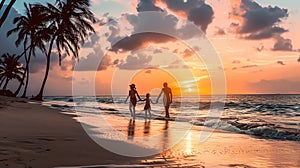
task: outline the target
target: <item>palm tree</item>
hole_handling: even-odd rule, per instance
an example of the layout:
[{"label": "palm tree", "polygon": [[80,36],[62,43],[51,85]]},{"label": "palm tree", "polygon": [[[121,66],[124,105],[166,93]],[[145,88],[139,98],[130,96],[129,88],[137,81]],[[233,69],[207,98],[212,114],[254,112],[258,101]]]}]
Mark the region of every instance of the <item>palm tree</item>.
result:
[{"label": "palm tree", "polygon": [[[42,33],[41,33],[44,29],[46,25],[41,16],[38,11],[33,8],[31,4],[27,5],[28,4],[24,3],[25,11],[25,15],[21,16],[15,18],[13,22],[16,26],[15,28],[9,31],[8,30],[7,36],[9,36],[13,33],[18,33],[18,38],[15,43],[17,47],[23,42],[25,60],[26,64],[25,72],[22,78],[23,82],[26,76],[26,80],[24,89],[23,93],[21,97],[26,97],[27,90],[29,81],[29,66],[31,58],[31,54],[35,56],[35,50],[37,46],[42,52],[46,52],[45,46],[43,40],[48,39],[49,39],[49,35],[47,34],[43,34],[47,36],[45,36],[41,37]],[[14,94],[16,96],[19,92],[23,83],[22,81]],[[29,48],[29,52],[27,56],[27,51]],[[27,44],[30,43],[29,45]]]},{"label": "palm tree", "polygon": [[[17,0],[11,0],[10,2],[3,13],[0,19],[0,29],[1,27],[5,21],[12,7],[16,1]],[[2,5],[0,9],[1,9],[5,1],[6,0],[2,0],[1,2],[1,6]]]},{"label": "palm tree", "polygon": [[19,62],[20,56],[12,55],[11,55],[7,53],[2,55],[0,63],[0,76],[4,82],[5,79],[5,83],[3,87],[3,90],[6,90],[8,83],[11,80],[16,79],[21,82],[22,76],[24,72],[24,68],[23,68],[21,63]]},{"label": "palm tree", "polygon": [[80,44],[83,44],[90,32],[94,32],[92,25],[96,20],[93,14],[89,9],[90,5],[89,0],[57,0],[55,6],[49,3],[45,6],[37,3],[34,7],[40,11],[42,15],[46,16],[46,20],[49,24],[48,31],[52,32],[52,36],[46,57],[46,70],[44,78],[39,94],[32,99],[37,100],[42,100],[44,88],[46,83],[49,72],[50,66],[50,60],[53,46],[55,42],[57,48],[59,59],[59,65],[61,65],[61,59],[63,51],[68,55],[72,54],[74,58],[78,58],[78,53],[80,48]]},{"label": "palm tree", "polygon": [[5,2],[5,0],[1,0],[0,6],[0,10],[1,10]]}]

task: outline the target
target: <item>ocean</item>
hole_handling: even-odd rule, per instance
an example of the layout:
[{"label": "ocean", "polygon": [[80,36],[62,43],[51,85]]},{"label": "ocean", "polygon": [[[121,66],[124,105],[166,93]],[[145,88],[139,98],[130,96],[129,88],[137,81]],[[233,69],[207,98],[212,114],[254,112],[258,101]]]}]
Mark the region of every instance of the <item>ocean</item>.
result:
[{"label": "ocean", "polygon": [[[170,113],[171,119],[182,123],[189,124],[194,127],[202,126],[215,128],[217,130],[222,130],[235,133],[246,134],[252,137],[257,138],[294,141],[300,141],[300,95],[287,95],[275,94],[273,95],[227,95],[224,101],[215,98],[213,99],[209,96],[184,96],[186,97],[175,96],[170,109]],[[44,97],[44,105],[66,112],[71,112],[79,111],[91,115],[103,115],[107,117],[112,117],[117,116],[123,118],[130,118],[130,113],[128,108],[128,104],[124,103],[126,96],[100,96],[96,97],[80,96],[75,97],[67,96],[53,96],[51,97]],[[157,104],[152,104],[152,120],[164,120],[164,109],[161,101]],[[138,102],[136,110],[137,120],[144,120],[144,102]],[[218,115],[213,115],[214,111],[217,111]],[[153,96],[152,100],[156,100],[156,96]]]}]

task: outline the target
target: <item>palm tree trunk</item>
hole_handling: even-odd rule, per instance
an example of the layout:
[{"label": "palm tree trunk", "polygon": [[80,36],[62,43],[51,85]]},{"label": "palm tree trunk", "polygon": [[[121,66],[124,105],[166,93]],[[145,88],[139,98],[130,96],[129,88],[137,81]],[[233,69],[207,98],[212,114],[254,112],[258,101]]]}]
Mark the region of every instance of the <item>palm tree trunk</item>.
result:
[{"label": "palm tree trunk", "polygon": [[[28,74],[27,74],[29,62],[28,59],[30,58],[27,58],[27,53],[26,55],[27,51],[26,53],[27,49],[26,48],[26,44],[24,41],[24,49],[25,53],[24,51],[25,56],[26,68],[24,74],[23,72],[22,81],[20,83],[18,88],[13,95],[16,97],[19,93],[21,89],[21,88],[24,84],[25,77],[27,76],[28,79]],[[23,93],[22,98],[24,94],[25,93]],[[25,91],[25,88],[24,89]]]},{"label": "palm tree trunk", "polygon": [[32,98],[33,100],[42,101],[43,94],[45,86],[48,76],[50,68],[50,61],[52,48],[55,38],[56,37],[53,37],[50,43],[49,50],[48,49],[48,54],[46,55],[47,59],[46,63],[47,63],[46,65],[46,69],[45,74],[41,88],[39,94],[33,98]]},{"label": "palm tree trunk", "polygon": [[0,4],[0,10],[1,10],[5,2],[5,0],[2,0]]},{"label": "palm tree trunk", "polygon": [[[29,80],[29,65],[31,57],[31,56],[30,54],[26,63],[26,71],[25,69],[26,73],[26,81],[24,89],[24,91],[21,97],[24,98],[26,97],[27,91]],[[31,52],[32,51],[29,51],[29,55]]]},{"label": "palm tree trunk", "polygon": [[17,1],[15,0],[11,0],[7,7],[6,8],[0,19],[0,29],[1,27],[5,21],[10,11],[10,10],[15,2]]},{"label": "palm tree trunk", "polygon": [[9,81],[7,77],[6,80],[5,84],[3,88],[3,90],[6,90],[7,85]]},{"label": "palm tree trunk", "polygon": [[19,93],[24,83],[24,82],[26,75],[26,69],[25,72],[24,72],[22,77],[22,81],[20,81],[20,83],[17,89],[14,93],[13,96],[16,97],[17,97],[17,96]]}]

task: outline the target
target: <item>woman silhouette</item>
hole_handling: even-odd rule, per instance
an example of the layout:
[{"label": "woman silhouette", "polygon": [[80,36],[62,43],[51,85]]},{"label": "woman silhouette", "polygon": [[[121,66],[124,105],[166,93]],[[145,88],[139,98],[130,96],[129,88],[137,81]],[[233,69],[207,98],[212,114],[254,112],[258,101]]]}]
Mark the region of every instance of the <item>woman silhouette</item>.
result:
[{"label": "woman silhouette", "polygon": [[131,114],[131,118],[132,116],[134,121],[135,119],[135,109],[137,102],[136,94],[139,99],[141,102],[141,99],[136,89],[135,84],[131,84],[130,86],[129,84],[130,88],[129,93],[125,101],[125,104],[130,96],[130,98],[129,109]]}]

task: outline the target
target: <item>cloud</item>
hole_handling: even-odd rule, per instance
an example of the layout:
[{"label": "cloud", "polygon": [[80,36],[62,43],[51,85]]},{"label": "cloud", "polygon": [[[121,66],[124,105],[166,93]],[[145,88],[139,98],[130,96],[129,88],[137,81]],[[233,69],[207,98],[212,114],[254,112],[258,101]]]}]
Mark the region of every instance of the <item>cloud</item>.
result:
[{"label": "cloud", "polygon": [[248,85],[251,90],[254,90],[259,93],[291,93],[300,92],[300,84],[299,86],[300,81],[294,81],[286,79],[267,80],[264,79],[260,81],[255,83],[249,83]]},{"label": "cloud", "polygon": [[204,0],[184,0],[186,1],[180,0],[167,0],[163,1],[160,1],[166,4],[169,9],[175,12],[179,13],[183,13],[186,15],[187,19],[191,21],[195,24],[201,27],[202,31],[206,32],[206,30],[209,24],[212,22],[214,14],[213,9],[210,5],[206,4],[205,4]]},{"label": "cloud", "polygon": [[[266,7],[257,6],[254,8],[248,7],[244,7],[245,11],[247,12],[241,16],[244,18],[244,22],[239,31],[241,33],[250,33],[260,31],[265,29],[266,28],[270,29],[271,28],[276,24],[280,23],[281,22],[281,18],[285,18],[288,17],[288,10],[286,9],[281,8],[277,7],[270,7],[272,6]],[[251,2],[248,0],[244,0],[241,2]],[[252,3],[256,3],[253,0]]]},{"label": "cloud", "polygon": [[274,37],[286,32],[288,32],[288,30],[278,27],[270,27],[272,28],[268,28],[261,30],[262,31],[252,33],[246,37],[244,38],[254,40],[266,39]]},{"label": "cloud", "polygon": [[130,55],[126,57],[126,60],[121,60],[117,67],[121,69],[132,70],[144,69],[145,68],[154,67],[150,65],[150,63],[152,60],[152,56],[146,55],[141,53],[137,53],[139,54]]},{"label": "cloud", "polygon": [[281,61],[277,61],[277,64],[282,65],[287,65],[283,63],[285,62]]},{"label": "cloud", "polygon": [[218,30],[215,32],[215,35],[226,35],[226,33],[224,29],[219,27],[214,27]]},{"label": "cloud", "polygon": [[195,53],[191,50],[187,49],[184,49],[186,50],[182,53],[184,58],[186,58],[191,56]]},{"label": "cloud", "polygon": [[155,0],[139,0],[139,2],[136,9],[137,9],[138,12],[153,11],[163,11],[162,9],[156,6],[155,5]]},{"label": "cloud", "polygon": [[122,51],[129,51],[138,49],[144,47],[150,43],[165,43],[170,41],[174,41],[177,40],[172,37],[165,35],[157,33],[153,33],[147,32],[148,33],[133,34],[135,35],[128,36],[124,38],[119,41],[114,45],[113,44],[112,48],[109,50],[117,52]]},{"label": "cloud", "polygon": [[243,69],[254,68],[259,66],[257,65],[245,65],[238,68],[239,67],[233,67],[232,70],[236,70],[240,68]]},{"label": "cloud", "polygon": [[240,67],[242,68],[250,68],[259,67],[256,65],[246,65],[244,66]]},{"label": "cloud", "polygon": [[284,39],[284,38],[279,36],[279,37],[276,38],[276,43],[274,45],[273,50],[276,51],[293,51],[292,41],[289,39]]},{"label": "cloud", "polygon": [[242,62],[239,60],[233,60],[232,64],[240,64]]},{"label": "cloud", "polygon": [[[104,54],[102,50],[100,45],[95,45],[93,49],[93,52],[89,53],[86,58],[81,58],[76,66],[77,67],[73,70],[80,71],[90,71],[99,70],[97,71],[105,70],[112,66],[116,64],[116,60],[114,61],[112,61],[110,56],[108,55],[103,56]],[[98,65],[98,62],[101,58],[101,61]],[[102,56],[104,57],[101,57]]]},{"label": "cloud", "polygon": [[300,63],[300,55],[297,61]]},{"label": "cloud", "polygon": [[83,48],[91,48],[96,44],[97,44],[100,38],[97,33],[90,33],[89,36],[89,38],[87,42],[86,40],[83,46]]},{"label": "cloud", "polygon": [[234,5],[230,14],[231,18],[235,18],[240,23],[232,23],[231,28],[233,28],[236,33],[243,35],[242,37],[247,39],[256,40],[272,38],[276,37],[288,31],[288,30],[278,26],[282,21],[288,17],[288,10],[283,8],[275,7],[270,6],[264,7],[255,2],[251,0],[241,0],[240,3]]},{"label": "cloud", "polygon": [[200,7],[192,9],[189,13],[188,15],[188,19],[193,22],[197,25],[201,27],[202,31],[206,32],[206,30],[209,24],[212,23],[213,18],[214,14],[212,7],[206,4],[204,4],[200,6]]},{"label": "cloud", "polygon": [[127,20],[130,25],[133,26],[133,32],[128,36],[121,36],[120,33],[121,29],[119,27],[122,25],[116,26],[110,26],[109,28],[111,32],[108,36],[108,41],[112,44],[111,50],[116,52],[123,51],[129,51],[141,48],[146,47],[151,43],[165,43],[169,42],[176,41],[175,37],[184,40],[203,36],[203,33],[199,33],[199,29],[195,25],[191,23],[187,23],[182,25],[178,23],[179,19],[175,16],[164,12],[156,12],[154,13],[138,13],[137,15],[133,14],[124,14],[124,19]]}]

